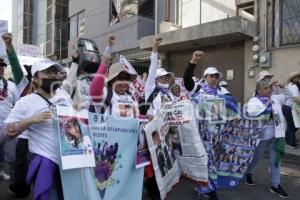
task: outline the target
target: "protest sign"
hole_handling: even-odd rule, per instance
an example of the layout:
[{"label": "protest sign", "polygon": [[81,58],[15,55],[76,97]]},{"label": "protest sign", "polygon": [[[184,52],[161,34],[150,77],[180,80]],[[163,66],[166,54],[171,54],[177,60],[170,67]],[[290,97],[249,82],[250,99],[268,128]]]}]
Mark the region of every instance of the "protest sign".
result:
[{"label": "protest sign", "polygon": [[294,122],[296,128],[300,128],[300,104],[298,104],[294,103],[292,106],[292,114]]},{"label": "protest sign", "polygon": [[41,46],[26,44],[18,44],[17,50],[17,54],[20,56],[37,57],[41,57],[39,58],[43,57],[43,48]]},{"label": "protest sign", "polygon": [[143,82],[136,71],[126,58],[125,56],[121,55],[120,58],[120,63],[124,64],[125,66],[131,74],[136,74],[137,76],[137,77],[130,85],[130,91],[138,102],[142,97],[143,99],[144,93],[144,86]]},{"label": "protest sign", "polygon": [[143,177],[144,168],[136,169],[135,163],[137,152],[137,144],[139,128],[139,121],[133,118],[129,119],[123,119],[119,118],[117,119],[111,116],[106,116],[93,113],[89,113],[89,121],[92,137],[93,148],[95,152],[96,166],[94,170],[94,179],[100,198],[104,200],[119,199],[141,199],[142,195]]},{"label": "protest sign", "polygon": [[90,136],[88,124],[88,116],[81,115],[77,115],[77,114],[72,108],[68,108],[60,106],[57,107],[58,127],[59,139],[62,168],[63,170],[70,169],[88,167],[95,167],[95,162],[93,149]]},{"label": "protest sign", "polygon": [[139,128],[139,132],[137,146],[137,151],[136,164],[136,168],[138,168],[143,167],[149,165],[151,161],[150,154],[147,143],[146,138],[145,132],[144,129],[145,126],[148,122],[148,120],[144,120],[140,119]]},{"label": "protest sign", "polygon": [[0,20],[0,58],[4,59],[5,63],[9,64],[9,62],[7,56],[5,44],[3,40],[2,39],[2,35],[7,32],[8,32],[8,25],[7,20]]},{"label": "protest sign", "polygon": [[201,139],[199,135],[198,129],[194,114],[193,105],[190,100],[184,100],[173,104],[166,104],[159,112],[153,120],[146,125],[145,130],[151,156],[157,182],[160,193],[162,199],[165,199],[166,195],[179,180],[179,179],[182,174],[194,180],[199,181],[206,182],[208,181],[207,160],[207,156]]}]

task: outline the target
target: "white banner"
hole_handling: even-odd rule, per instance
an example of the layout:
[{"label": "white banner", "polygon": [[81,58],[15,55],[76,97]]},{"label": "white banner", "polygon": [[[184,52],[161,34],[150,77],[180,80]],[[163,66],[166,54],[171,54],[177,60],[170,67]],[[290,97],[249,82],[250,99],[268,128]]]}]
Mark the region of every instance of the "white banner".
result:
[{"label": "white banner", "polygon": [[159,190],[162,199],[166,199],[166,195],[179,180],[180,176],[183,175],[197,181],[204,182],[208,182],[208,170],[207,166],[208,158],[201,138],[200,137],[194,113],[193,105],[190,100],[184,100],[173,104],[168,104],[164,106],[153,120],[146,125],[145,130],[151,157]]},{"label": "white banner", "polygon": [[19,44],[17,49],[17,53],[19,56],[36,57],[43,57],[43,48],[39,46],[35,45],[25,44]]},{"label": "white banner", "polygon": [[2,39],[2,35],[7,32],[8,32],[8,25],[7,20],[0,20],[0,58],[4,59],[4,60],[8,65],[8,60],[6,50],[5,44],[3,40]]}]

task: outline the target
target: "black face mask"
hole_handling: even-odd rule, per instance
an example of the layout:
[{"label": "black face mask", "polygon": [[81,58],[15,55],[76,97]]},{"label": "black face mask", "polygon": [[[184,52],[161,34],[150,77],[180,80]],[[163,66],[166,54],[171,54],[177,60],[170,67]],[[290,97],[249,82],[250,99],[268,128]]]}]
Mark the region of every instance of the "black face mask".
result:
[{"label": "black face mask", "polygon": [[60,85],[61,85],[59,80],[57,79],[49,79],[45,78],[41,80],[43,81],[42,82],[41,89],[47,93],[50,93],[52,88],[53,92],[54,91],[60,87]]}]

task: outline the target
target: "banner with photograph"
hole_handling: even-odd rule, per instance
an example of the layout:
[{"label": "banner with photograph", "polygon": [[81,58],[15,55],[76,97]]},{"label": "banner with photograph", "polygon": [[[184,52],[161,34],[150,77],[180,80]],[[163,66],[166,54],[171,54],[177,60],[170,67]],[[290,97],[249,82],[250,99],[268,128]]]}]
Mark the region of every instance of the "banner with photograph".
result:
[{"label": "banner with photograph", "polygon": [[145,126],[148,122],[148,120],[144,120],[140,119],[139,128],[138,140],[137,145],[137,151],[136,164],[136,168],[139,168],[144,167],[150,164],[151,163],[151,159],[149,150],[144,129]]},{"label": "banner with photograph", "polygon": [[92,142],[95,154],[96,166],[94,170],[94,180],[101,200],[122,199],[142,199],[143,176],[144,170],[143,168],[136,169],[137,144],[139,132],[139,120],[132,118],[119,118],[117,119],[111,116],[106,116],[89,112],[89,121],[92,138]]},{"label": "banner with photograph", "polygon": [[66,107],[58,106],[56,112],[57,110],[58,122],[58,127],[57,127],[59,135],[60,152],[61,156],[62,168],[64,170],[77,168],[90,167],[95,167],[95,158],[92,144],[89,131],[88,120],[88,116],[81,115],[77,114],[75,110]]},{"label": "banner with photograph", "polygon": [[194,114],[193,104],[189,99],[172,104],[166,104],[159,112],[154,119],[145,126],[145,130],[156,178],[160,192],[161,198],[165,199],[166,195],[179,180],[180,176],[183,175],[197,181],[206,182],[208,181],[207,159],[207,155],[198,131],[198,129]]},{"label": "banner with photograph", "polygon": [[203,100],[199,100],[197,105],[199,117],[199,131],[208,155],[208,168],[210,181],[208,185],[198,187],[198,192],[206,193],[216,189],[214,188],[229,188],[239,185],[246,171],[254,156],[255,150],[259,143],[263,125],[263,120],[247,119],[242,117],[239,112],[238,106],[230,95],[225,98],[219,98]]},{"label": "banner with photograph", "polygon": [[294,122],[296,128],[300,128],[300,104],[298,104],[294,103],[292,106],[292,114]]}]

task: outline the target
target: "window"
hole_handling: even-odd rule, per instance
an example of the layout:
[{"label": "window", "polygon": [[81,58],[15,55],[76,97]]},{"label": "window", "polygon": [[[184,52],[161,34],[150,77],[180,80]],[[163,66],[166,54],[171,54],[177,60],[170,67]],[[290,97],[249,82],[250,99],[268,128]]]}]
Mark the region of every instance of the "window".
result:
[{"label": "window", "polygon": [[136,15],[138,14],[138,0],[111,0],[111,12],[110,21],[110,25],[112,25],[119,22]]},{"label": "window", "polygon": [[74,15],[70,18],[70,38],[76,38],[81,36],[85,34],[85,13],[86,12],[82,11],[81,12]]},{"label": "window", "polygon": [[138,15],[140,16],[149,18],[154,19],[154,9],[155,1],[151,0],[139,0],[138,5]]},{"label": "window", "polygon": [[268,28],[267,26],[268,34],[268,43],[270,48],[275,47],[286,46],[291,45],[300,44],[300,1],[298,0],[273,0],[269,2],[271,3],[268,9]]},{"label": "window", "polygon": [[281,17],[282,15],[281,22],[281,44],[283,45],[296,44],[300,44],[300,1],[298,0],[283,0],[285,1],[280,1],[281,3]]}]

